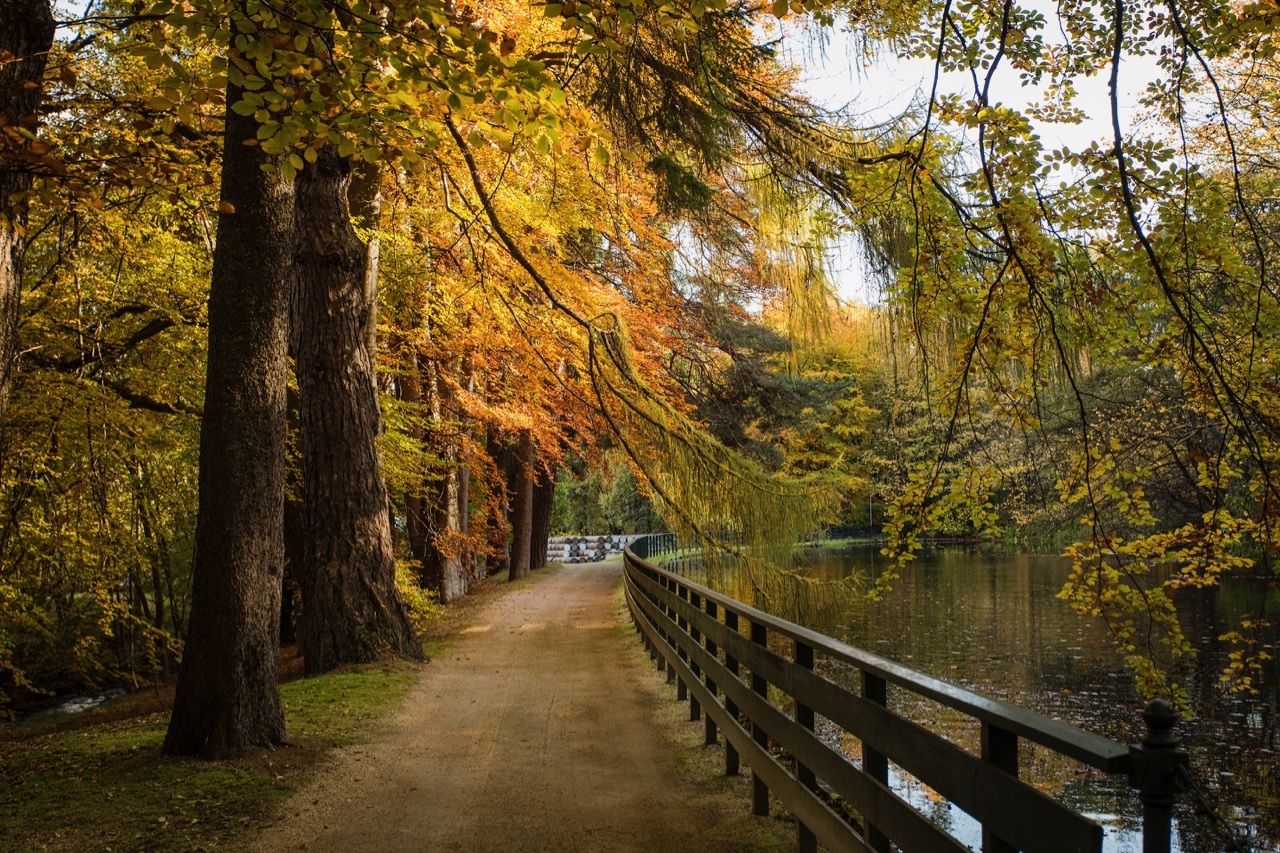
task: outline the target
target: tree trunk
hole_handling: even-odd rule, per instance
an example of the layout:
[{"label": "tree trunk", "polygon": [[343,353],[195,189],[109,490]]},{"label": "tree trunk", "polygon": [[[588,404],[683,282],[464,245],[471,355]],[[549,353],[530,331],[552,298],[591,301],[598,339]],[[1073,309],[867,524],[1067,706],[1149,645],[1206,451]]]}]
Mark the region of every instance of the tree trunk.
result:
[{"label": "tree trunk", "polygon": [[[282,579],[282,593],[280,619],[280,642],[282,646],[289,646],[299,641],[296,616],[300,585],[298,579],[305,561],[306,536],[302,494],[303,489],[302,474],[298,460],[300,437],[300,401],[296,390],[290,388],[287,393],[287,422],[286,490],[284,507],[283,528],[286,561]],[[300,648],[297,653],[304,656],[306,651]],[[292,349],[296,356],[296,340]]]},{"label": "tree trunk", "polygon": [[539,470],[534,487],[532,517],[531,568],[536,569],[547,566],[548,541],[550,534],[552,509],[555,485],[555,472]]},{"label": "tree trunk", "polygon": [[491,576],[510,569],[510,537],[512,510],[512,494],[514,490],[513,469],[515,464],[513,451],[495,427],[489,427],[486,437],[486,447],[489,458],[493,460],[494,470],[494,488],[499,490],[499,514],[492,522],[487,533],[487,550],[491,556],[486,562],[486,574]]},{"label": "tree trunk", "polygon": [[277,172],[262,169],[276,164],[257,147],[242,144],[255,136],[258,123],[229,109],[242,95],[234,85],[227,92],[220,212],[210,289],[207,374],[199,469],[199,503],[189,625],[171,719],[163,748],[166,753],[220,758],[237,754],[250,747],[285,743],[284,720],[277,683],[279,611],[284,556],[283,521],[288,308],[293,222],[293,186]]},{"label": "tree trunk", "polygon": [[424,572],[441,603],[448,603],[466,595],[469,590],[469,585],[461,557],[457,551],[460,526],[458,507],[459,478],[456,468],[451,467],[444,472],[437,498],[432,508],[432,541],[428,549],[429,556]]},{"label": "tree trunk", "polygon": [[[422,565],[426,557],[429,534],[425,502],[420,492],[405,493],[404,500],[406,530],[411,558]],[[397,380],[397,388],[401,400],[417,405],[422,402],[421,381],[418,358],[416,352],[410,352],[411,364]],[[420,447],[425,440],[425,431],[414,421],[410,431],[410,438]]]},{"label": "tree trunk", "polygon": [[365,347],[364,248],[351,226],[346,203],[351,164],[327,146],[296,180],[294,324],[298,348],[296,366],[300,399],[306,558],[301,574],[302,606],[300,629],[307,674],[324,672],[340,664],[371,661],[387,652],[420,659],[421,649],[395,584],[395,569],[386,493],[380,474],[376,443],[379,421],[372,355]]},{"label": "tree trunk", "polygon": [[378,163],[362,162],[355,167],[349,193],[353,216],[358,226],[371,232],[365,244],[365,260],[362,292],[366,313],[363,331],[366,349],[374,363],[375,369],[370,378],[376,378],[378,306],[377,298],[380,255],[380,236],[382,200],[381,185],[381,169]]},{"label": "tree trunk", "polygon": [[[27,215],[27,195],[34,183],[29,158],[35,156],[31,142],[0,133],[0,430],[6,422],[7,406],[14,378],[21,285],[25,262]],[[51,4],[46,0],[6,0],[0,3],[0,124],[7,129],[16,127],[36,131],[39,123],[38,108],[42,93],[42,78],[55,33]]]},{"label": "tree trunk", "polygon": [[[456,502],[459,532],[467,543],[466,550],[460,557],[462,573],[471,582],[478,578],[477,560],[475,550],[469,538],[470,530],[470,505],[471,467],[464,461],[460,461],[457,474],[458,484]],[[468,455],[474,451],[471,446],[472,436],[472,427],[460,406],[455,406],[455,416],[463,425],[461,433],[461,441]],[[464,384],[468,392],[475,392],[475,372],[469,358],[464,360]]]},{"label": "tree trunk", "polygon": [[517,482],[512,517],[512,541],[509,579],[514,580],[528,575],[531,569],[531,555],[533,530],[534,480],[535,455],[531,431],[526,429],[520,432],[519,448],[516,454]]},{"label": "tree trunk", "polygon": [[431,520],[431,541],[424,564],[424,573],[430,587],[436,591],[442,603],[447,603],[465,595],[469,588],[457,548],[461,527],[458,509],[459,477],[457,466],[457,438],[453,435],[454,397],[443,375],[443,367],[438,361],[429,364],[427,388],[429,392],[431,417],[436,426],[432,437],[437,447],[437,455],[445,463],[435,500],[429,508]]}]

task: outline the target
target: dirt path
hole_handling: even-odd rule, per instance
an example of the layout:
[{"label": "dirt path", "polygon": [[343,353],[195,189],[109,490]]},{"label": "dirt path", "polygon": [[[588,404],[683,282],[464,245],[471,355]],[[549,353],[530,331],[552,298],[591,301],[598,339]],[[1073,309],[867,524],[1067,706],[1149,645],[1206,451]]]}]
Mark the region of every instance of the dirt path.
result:
[{"label": "dirt path", "polygon": [[569,565],[525,588],[507,593],[488,606],[449,653],[427,667],[422,680],[375,743],[345,751],[334,768],[291,800],[286,818],[261,838],[262,850],[385,851],[709,851],[741,849],[705,791],[679,777],[674,746],[665,742],[653,718],[661,698],[654,673],[635,665],[634,635],[620,632],[614,588],[620,563]]}]

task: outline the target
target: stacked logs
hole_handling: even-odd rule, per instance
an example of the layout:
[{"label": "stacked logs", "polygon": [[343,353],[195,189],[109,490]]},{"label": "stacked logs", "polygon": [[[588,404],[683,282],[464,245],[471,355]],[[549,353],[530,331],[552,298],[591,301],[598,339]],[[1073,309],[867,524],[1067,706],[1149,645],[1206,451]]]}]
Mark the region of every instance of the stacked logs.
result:
[{"label": "stacked logs", "polygon": [[640,537],[634,534],[618,534],[614,535],[595,535],[551,537],[548,542],[547,562],[573,563],[597,562],[622,553],[626,546]]}]

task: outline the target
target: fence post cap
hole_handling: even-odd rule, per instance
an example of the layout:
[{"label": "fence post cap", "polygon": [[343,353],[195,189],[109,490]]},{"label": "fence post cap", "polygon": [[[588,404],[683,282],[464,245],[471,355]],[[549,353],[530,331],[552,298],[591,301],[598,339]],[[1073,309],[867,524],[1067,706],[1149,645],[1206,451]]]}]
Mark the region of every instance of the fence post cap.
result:
[{"label": "fence post cap", "polygon": [[1143,710],[1142,715],[1147,727],[1147,732],[1141,741],[1144,746],[1152,748],[1175,748],[1180,741],[1173,733],[1173,729],[1180,716],[1166,699],[1158,697],[1151,700]]},{"label": "fence post cap", "polygon": [[[1189,754],[1179,749],[1180,741],[1172,731],[1180,716],[1164,698],[1155,698],[1148,703],[1141,713],[1148,729],[1139,744],[1130,747],[1130,785],[1139,789],[1139,797],[1144,803],[1166,809],[1171,805],[1174,795],[1184,789],[1184,772],[1189,763]],[[1163,820],[1169,820],[1166,813]]]}]

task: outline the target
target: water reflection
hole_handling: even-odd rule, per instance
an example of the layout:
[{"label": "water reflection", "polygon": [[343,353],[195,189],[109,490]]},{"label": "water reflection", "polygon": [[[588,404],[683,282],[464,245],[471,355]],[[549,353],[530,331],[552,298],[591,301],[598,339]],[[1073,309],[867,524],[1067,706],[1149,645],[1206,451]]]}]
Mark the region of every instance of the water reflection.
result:
[{"label": "water reflection", "polygon": [[[944,548],[922,553],[881,603],[849,595],[838,606],[797,608],[782,596],[771,596],[764,609],[947,680],[1066,721],[1123,743],[1140,737],[1142,702],[1103,624],[1079,616],[1055,596],[1066,580],[1067,563],[1056,557],[1006,554],[978,549]],[[1217,639],[1241,613],[1265,606],[1273,622],[1280,622],[1280,589],[1253,581],[1226,581],[1219,590],[1183,590],[1177,598],[1186,633],[1200,653],[1178,676],[1189,690],[1197,718],[1178,727],[1201,785],[1237,833],[1260,851],[1280,850],[1280,742],[1276,712],[1280,706],[1280,647],[1275,626],[1265,640],[1273,658],[1265,664],[1259,696],[1221,697],[1217,681],[1231,647]],[[1122,780],[1109,780],[1065,758],[1025,746],[1021,758],[1024,778],[1107,827],[1105,851],[1140,850],[1140,805]],[[901,691],[890,704],[965,747],[977,752],[978,734],[970,720]],[[979,831],[970,819],[900,775],[896,783],[923,812],[942,819],[959,839],[976,845]],[[874,548],[825,552],[810,571],[825,580],[874,573]],[[1223,837],[1205,820],[1184,807],[1178,816],[1177,849],[1198,852],[1224,849]],[[764,597],[742,576],[726,575],[715,582],[737,599],[762,606]]]}]

